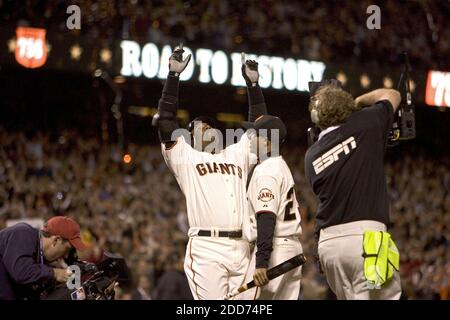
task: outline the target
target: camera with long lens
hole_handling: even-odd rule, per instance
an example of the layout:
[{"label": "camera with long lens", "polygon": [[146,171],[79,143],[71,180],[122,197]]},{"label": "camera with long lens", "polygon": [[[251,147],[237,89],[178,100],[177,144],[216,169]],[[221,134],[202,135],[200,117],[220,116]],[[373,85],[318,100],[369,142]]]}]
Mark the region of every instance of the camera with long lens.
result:
[{"label": "camera with long lens", "polygon": [[398,109],[394,116],[394,120],[393,125],[388,135],[388,139],[387,146],[392,147],[398,145],[400,140],[409,140],[415,138],[416,134],[415,129],[415,117],[414,106],[406,104],[401,104]]},{"label": "camera with long lens", "polygon": [[124,258],[119,255],[105,252],[101,261],[96,264],[79,260],[74,249],[66,260],[66,263],[71,266],[77,266],[81,273],[80,278],[81,282],[79,287],[71,289],[68,288],[67,284],[61,284],[46,289],[41,295],[41,300],[114,300],[115,294],[115,288],[117,284],[121,286],[128,284],[130,277],[130,273]]}]

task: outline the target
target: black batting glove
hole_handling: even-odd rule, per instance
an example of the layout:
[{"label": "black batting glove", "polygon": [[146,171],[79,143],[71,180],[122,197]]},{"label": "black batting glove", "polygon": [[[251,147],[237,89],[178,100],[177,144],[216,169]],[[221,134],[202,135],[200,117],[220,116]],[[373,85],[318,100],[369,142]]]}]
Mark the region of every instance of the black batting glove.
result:
[{"label": "black batting glove", "polygon": [[245,53],[241,52],[241,61],[242,65],[241,69],[242,71],[242,75],[248,87],[253,87],[257,85],[258,83],[259,78],[258,67],[258,63],[254,60],[245,60]]},{"label": "black batting glove", "polygon": [[176,47],[169,59],[169,75],[176,76],[178,77],[180,73],[182,73],[187,66],[191,58],[191,54],[189,54],[183,61],[183,55],[184,51],[182,42],[180,45]]}]

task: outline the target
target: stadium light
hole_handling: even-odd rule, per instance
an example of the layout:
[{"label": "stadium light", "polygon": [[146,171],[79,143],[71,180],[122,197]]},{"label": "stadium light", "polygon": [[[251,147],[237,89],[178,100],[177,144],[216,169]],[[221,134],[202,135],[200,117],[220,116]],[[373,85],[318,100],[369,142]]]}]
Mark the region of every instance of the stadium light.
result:
[{"label": "stadium light", "polygon": [[383,78],[383,85],[385,88],[389,88],[389,89],[393,87],[393,83],[392,79],[388,76],[387,76]]},{"label": "stadium light", "polygon": [[123,162],[127,164],[131,163],[132,159],[131,155],[127,153],[123,156]]},{"label": "stadium light", "polygon": [[106,48],[100,50],[100,58],[103,63],[105,63],[109,64],[111,61],[112,54],[110,50]]},{"label": "stadium light", "polygon": [[361,75],[360,79],[360,83],[363,88],[366,89],[369,87],[371,82],[369,76],[366,74],[362,74],[364,75]]},{"label": "stadium light", "polygon": [[70,53],[71,59],[76,60],[78,61],[80,58],[83,50],[82,49],[78,44],[76,44],[72,46],[69,51],[70,51]]},{"label": "stadium light", "polygon": [[347,78],[346,74],[343,72],[341,71],[337,73],[336,78],[338,80],[342,83],[343,86],[345,86],[347,82],[348,79]]}]

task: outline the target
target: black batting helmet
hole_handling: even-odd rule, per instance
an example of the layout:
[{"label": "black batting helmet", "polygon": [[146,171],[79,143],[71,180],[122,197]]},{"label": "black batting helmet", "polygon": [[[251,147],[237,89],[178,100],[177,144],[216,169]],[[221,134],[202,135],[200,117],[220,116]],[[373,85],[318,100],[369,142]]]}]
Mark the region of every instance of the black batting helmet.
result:
[{"label": "black batting helmet", "polygon": [[195,122],[201,122],[206,123],[212,127],[212,128],[216,128],[216,121],[212,117],[204,116],[200,116],[195,118],[188,124],[188,131],[192,133],[192,130],[193,132]]}]

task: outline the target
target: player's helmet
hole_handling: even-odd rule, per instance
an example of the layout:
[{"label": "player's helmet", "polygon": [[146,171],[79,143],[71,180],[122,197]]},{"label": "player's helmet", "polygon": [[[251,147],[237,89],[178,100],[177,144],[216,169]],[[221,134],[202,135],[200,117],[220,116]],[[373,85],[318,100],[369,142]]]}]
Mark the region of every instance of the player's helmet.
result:
[{"label": "player's helmet", "polygon": [[253,122],[245,121],[241,123],[242,127],[247,130],[252,129],[256,130],[256,134],[259,136],[260,130],[266,130],[266,136],[270,141],[272,138],[272,130],[278,130],[278,138],[281,144],[285,141],[287,134],[287,130],[286,126],[282,120],[278,117],[271,115],[263,115],[259,117]]},{"label": "player's helmet", "polygon": [[[191,146],[195,148],[196,144],[196,142],[200,144],[196,147],[203,149],[203,142],[197,141],[196,140],[194,134],[195,124],[200,122],[208,124],[211,128],[215,129],[216,127],[216,122],[213,118],[206,116],[201,116],[194,118],[188,125],[188,131],[190,132],[191,136]],[[207,139],[205,140],[209,141],[211,132],[211,130],[208,130],[206,135],[202,135],[202,139]]]},{"label": "player's helmet", "polygon": [[206,123],[213,128],[216,128],[216,122],[213,118],[206,116],[201,116],[194,118],[188,125],[188,131],[192,134],[194,129],[195,123],[196,122],[201,122]]}]

